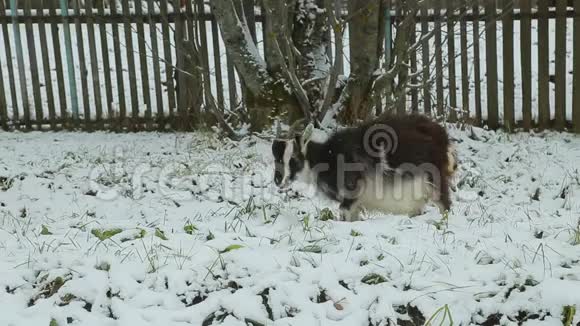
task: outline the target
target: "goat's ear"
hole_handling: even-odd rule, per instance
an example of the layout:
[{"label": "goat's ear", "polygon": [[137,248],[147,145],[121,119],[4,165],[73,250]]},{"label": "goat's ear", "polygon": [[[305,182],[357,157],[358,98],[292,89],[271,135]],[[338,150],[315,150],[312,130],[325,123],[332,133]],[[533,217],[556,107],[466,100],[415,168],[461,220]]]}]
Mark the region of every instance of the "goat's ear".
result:
[{"label": "goat's ear", "polygon": [[301,140],[302,144],[302,149],[305,149],[313,134],[314,129],[314,125],[311,123],[307,125],[302,135]]}]

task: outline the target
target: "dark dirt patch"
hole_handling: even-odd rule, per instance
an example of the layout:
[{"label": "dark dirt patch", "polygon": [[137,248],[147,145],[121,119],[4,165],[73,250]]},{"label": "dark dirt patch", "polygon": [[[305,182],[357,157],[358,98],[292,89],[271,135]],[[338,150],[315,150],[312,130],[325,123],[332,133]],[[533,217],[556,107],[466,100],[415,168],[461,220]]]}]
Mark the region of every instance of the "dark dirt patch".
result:
[{"label": "dark dirt patch", "polygon": [[84,193],[84,195],[89,196],[97,196],[98,192],[94,190],[88,190],[88,191]]},{"label": "dark dirt patch", "polygon": [[348,290],[350,290],[349,286],[348,285],[344,280],[340,280],[339,283],[341,286]]},{"label": "dark dirt patch", "polygon": [[323,303],[329,301],[330,299],[327,294],[325,289],[321,289],[320,288],[319,293],[316,299],[316,303]]},{"label": "dark dirt patch", "polygon": [[235,281],[231,280],[227,282],[227,288],[231,289],[232,293],[233,293],[242,288],[244,288]]},{"label": "dark dirt patch", "polygon": [[262,299],[262,303],[267,311],[268,317],[270,320],[274,320],[273,311],[269,303],[270,297],[269,298],[270,292],[270,288],[267,288],[258,294],[260,295]]},{"label": "dark dirt patch", "polygon": [[485,321],[476,325],[487,326],[492,326],[499,325],[500,323],[500,321],[503,316],[503,315],[499,313],[494,313],[496,314],[489,315]]},{"label": "dark dirt patch", "polygon": [[206,300],[208,296],[204,293],[198,292],[198,293],[193,299],[189,300],[186,298],[185,297],[181,299],[181,301],[185,306],[186,307],[190,307],[198,304]]},{"label": "dark dirt patch", "polygon": [[397,325],[406,326],[420,326],[424,325],[426,320],[424,316],[420,310],[416,306],[408,305],[403,305],[395,306],[394,309],[398,314],[402,315],[408,318],[397,318]]},{"label": "dark dirt patch", "polygon": [[206,317],[202,323],[202,326],[209,326],[213,325],[215,321],[220,322],[222,322],[227,316],[232,315],[221,308],[219,311],[212,313]]},{"label": "dark dirt patch", "polygon": [[56,294],[59,290],[65,283],[69,279],[65,279],[61,277],[58,277],[53,280],[45,284],[41,287],[39,292],[33,297],[29,300],[28,305],[29,307],[35,305],[38,300],[48,298]]},{"label": "dark dirt patch", "polygon": [[4,176],[0,176],[0,191],[5,192],[10,189],[13,185],[14,178],[9,178]]}]

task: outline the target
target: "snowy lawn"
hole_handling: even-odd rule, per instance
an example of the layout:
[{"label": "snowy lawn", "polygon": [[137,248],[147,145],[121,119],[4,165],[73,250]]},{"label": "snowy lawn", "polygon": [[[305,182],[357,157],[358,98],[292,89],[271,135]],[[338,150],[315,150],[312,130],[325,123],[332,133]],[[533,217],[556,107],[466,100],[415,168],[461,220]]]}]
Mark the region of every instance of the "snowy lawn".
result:
[{"label": "snowy lawn", "polygon": [[346,326],[415,325],[427,322],[462,325],[475,324],[561,324],[567,317],[573,326],[580,321],[580,138],[571,134],[509,135],[476,129],[474,134],[453,129],[462,166],[457,176],[453,210],[446,221],[433,206],[419,218],[368,214],[365,220],[353,223],[325,220],[338,206],[311,194],[303,196],[299,188],[286,194],[272,186],[272,162],[269,143],[255,137],[236,144],[210,134],[0,133],[0,325],[153,325],[342,325]]}]

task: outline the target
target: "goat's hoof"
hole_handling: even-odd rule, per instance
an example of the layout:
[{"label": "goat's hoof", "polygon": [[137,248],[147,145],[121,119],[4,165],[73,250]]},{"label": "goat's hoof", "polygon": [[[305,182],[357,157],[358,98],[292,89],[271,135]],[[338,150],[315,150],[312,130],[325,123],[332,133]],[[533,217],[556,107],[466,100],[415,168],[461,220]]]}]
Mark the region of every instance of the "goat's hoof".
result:
[{"label": "goat's hoof", "polygon": [[341,221],[354,222],[359,220],[359,212],[342,211],[340,214],[340,219]]},{"label": "goat's hoof", "polygon": [[346,221],[351,222],[352,220],[352,213],[349,211],[348,211],[345,210],[340,212],[339,219],[341,221]]},{"label": "goat's hoof", "polygon": [[409,215],[410,218],[412,218],[423,215],[426,212],[422,210],[419,211],[411,212]]}]

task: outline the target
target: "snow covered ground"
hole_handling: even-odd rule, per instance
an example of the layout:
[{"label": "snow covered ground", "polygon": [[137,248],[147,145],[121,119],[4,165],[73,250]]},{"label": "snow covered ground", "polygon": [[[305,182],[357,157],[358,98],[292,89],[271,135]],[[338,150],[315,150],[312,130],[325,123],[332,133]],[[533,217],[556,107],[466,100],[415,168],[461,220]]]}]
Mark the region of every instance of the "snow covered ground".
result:
[{"label": "snow covered ground", "polygon": [[572,318],[572,326],[580,321],[580,312],[574,315],[570,305],[580,309],[580,137],[568,134],[509,135],[476,129],[473,133],[454,129],[461,167],[455,182],[454,207],[446,222],[433,206],[416,218],[370,214],[362,221],[352,223],[321,220],[325,207],[336,213],[337,205],[317,196],[302,196],[299,185],[290,193],[280,193],[272,184],[272,161],[268,142],[252,137],[237,143],[208,134],[0,133],[0,325],[287,325],[416,325],[431,320],[438,324],[482,324],[560,325],[565,316]]}]

